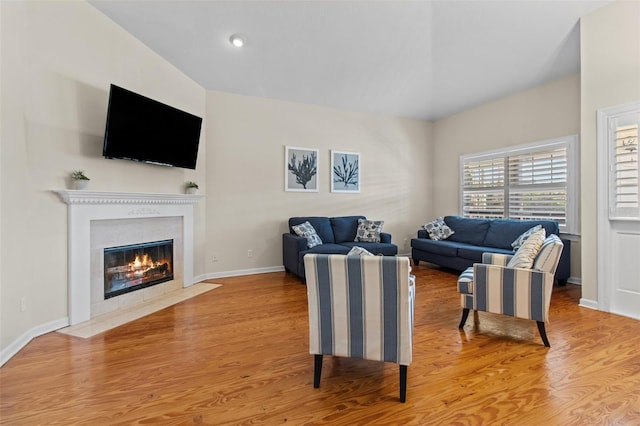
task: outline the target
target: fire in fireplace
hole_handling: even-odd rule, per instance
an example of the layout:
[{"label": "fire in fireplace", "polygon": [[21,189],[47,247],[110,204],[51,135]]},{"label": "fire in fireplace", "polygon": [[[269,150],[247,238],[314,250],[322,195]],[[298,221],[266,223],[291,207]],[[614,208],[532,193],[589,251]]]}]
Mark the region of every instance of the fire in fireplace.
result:
[{"label": "fire in fireplace", "polygon": [[107,248],[104,249],[104,300],[115,296],[159,284],[173,279],[173,240],[159,241]]}]

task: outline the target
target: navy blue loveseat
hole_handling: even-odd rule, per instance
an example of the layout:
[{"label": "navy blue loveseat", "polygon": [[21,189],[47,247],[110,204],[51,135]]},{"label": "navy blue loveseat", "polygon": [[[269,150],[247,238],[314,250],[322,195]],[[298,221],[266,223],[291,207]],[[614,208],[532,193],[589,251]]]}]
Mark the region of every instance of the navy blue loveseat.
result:
[{"label": "navy blue loveseat", "polygon": [[[343,217],[293,217],[289,219],[289,233],[283,234],[283,262],[286,271],[294,273],[305,280],[304,255],[309,253],[328,254],[347,254],[355,245],[364,248],[375,255],[379,254],[392,256],[397,254],[397,246],[391,243],[391,234],[380,232],[380,242],[354,242],[358,226],[358,219],[366,219],[366,216],[345,216]],[[307,221],[311,224],[323,243],[311,248],[307,248],[307,239],[295,234],[292,227],[303,223]]]},{"label": "navy blue loveseat", "polygon": [[[418,230],[417,237],[411,240],[412,256],[415,266],[421,261],[428,262],[456,270],[462,271],[476,263],[482,263],[482,253],[486,252],[512,255],[514,252],[511,245],[521,234],[538,224],[543,226],[547,235],[559,233],[558,223],[554,221],[542,220],[538,221],[530,220],[500,219],[476,219],[457,216],[445,216],[444,221],[455,233],[445,240],[434,241],[430,239],[426,230]],[[558,267],[555,276],[559,283],[565,284],[570,275],[570,240],[562,239],[564,246]]]}]

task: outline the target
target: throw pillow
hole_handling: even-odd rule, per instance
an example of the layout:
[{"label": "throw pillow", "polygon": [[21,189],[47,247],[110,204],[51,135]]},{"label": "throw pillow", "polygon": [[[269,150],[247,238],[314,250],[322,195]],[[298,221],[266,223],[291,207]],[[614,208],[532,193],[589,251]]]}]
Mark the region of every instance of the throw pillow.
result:
[{"label": "throw pillow", "polygon": [[381,241],[380,235],[384,222],[385,221],[378,221],[363,219],[358,219],[358,227],[354,241],[359,242],[375,242],[377,243]]},{"label": "throw pillow", "polygon": [[455,233],[452,229],[448,227],[444,221],[443,217],[439,217],[433,221],[423,225],[423,227],[429,235],[430,239],[435,240],[442,240],[446,239]]},{"label": "throw pillow", "polygon": [[370,256],[374,256],[372,253],[367,250],[363,248],[358,246],[354,246],[347,254],[348,255]]},{"label": "throw pillow", "polygon": [[530,235],[507,264],[507,268],[520,268],[531,269],[538,253],[544,242],[546,233],[544,229],[541,230]]},{"label": "throw pillow", "polygon": [[514,251],[518,250],[523,244],[532,234],[541,230],[542,229],[542,225],[537,225],[529,229],[522,234],[515,240],[513,241],[511,245]]},{"label": "throw pillow", "polygon": [[292,226],[293,231],[299,236],[307,238],[307,247],[310,248],[323,244],[321,239],[316,232],[315,228],[311,225],[309,221],[306,221],[301,224]]}]

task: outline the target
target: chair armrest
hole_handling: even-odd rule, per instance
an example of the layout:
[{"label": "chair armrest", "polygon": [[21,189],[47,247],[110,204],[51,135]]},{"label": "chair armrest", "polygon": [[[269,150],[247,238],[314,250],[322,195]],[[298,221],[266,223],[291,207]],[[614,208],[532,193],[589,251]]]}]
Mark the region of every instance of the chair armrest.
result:
[{"label": "chair armrest", "polygon": [[391,243],[392,239],[392,235],[388,233],[381,232],[380,235],[380,242],[383,243]]},{"label": "chair armrest", "polygon": [[508,255],[496,253],[484,252],[482,258],[482,264],[491,264],[495,265],[506,266],[510,260],[514,255]]},{"label": "chair armrest", "polygon": [[475,305],[477,310],[546,322],[547,321],[554,279],[553,274],[534,269],[516,268],[509,268],[498,265],[475,263],[473,272]]}]

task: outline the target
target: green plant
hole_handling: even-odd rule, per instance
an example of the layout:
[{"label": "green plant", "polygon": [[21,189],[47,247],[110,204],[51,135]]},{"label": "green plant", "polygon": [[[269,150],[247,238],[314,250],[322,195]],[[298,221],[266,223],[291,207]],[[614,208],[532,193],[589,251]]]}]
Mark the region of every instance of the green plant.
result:
[{"label": "green plant", "polygon": [[186,188],[192,188],[199,189],[199,187],[197,183],[192,181],[187,181],[185,184]]},{"label": "green plant", "polygon": [[74,170],[72,174],[71,175],[72,179],[77,180],[91,180],[85,174],[83,170]]}]

